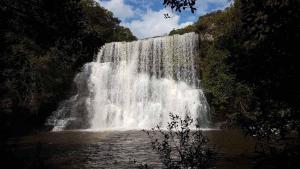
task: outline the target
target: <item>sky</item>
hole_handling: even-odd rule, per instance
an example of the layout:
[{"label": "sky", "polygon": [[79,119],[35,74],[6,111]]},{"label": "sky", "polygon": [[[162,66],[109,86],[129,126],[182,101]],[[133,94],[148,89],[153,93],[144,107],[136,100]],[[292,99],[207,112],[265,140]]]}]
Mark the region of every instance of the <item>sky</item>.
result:
[{"label": "sky", "polygon": [[[163,0],[98,0],[101,6],[113,12],[114,16],[121,20],[121,25],[129,28],[137,38],[141,39],[149,37],[160,36],[167,35],[171,30],[181,28],[191,24],[197,21],[198,17],[205,14],[213,11],[220,10],[224,9],[230,5],[231,0],[197,0],[195,6],[197,9],[194,14],[188,9],[181,12],[182,13],[173,11],[169,8],[165,8],[163,5]],[[171,18],[166,19],[163,15],[167,13]]]}]

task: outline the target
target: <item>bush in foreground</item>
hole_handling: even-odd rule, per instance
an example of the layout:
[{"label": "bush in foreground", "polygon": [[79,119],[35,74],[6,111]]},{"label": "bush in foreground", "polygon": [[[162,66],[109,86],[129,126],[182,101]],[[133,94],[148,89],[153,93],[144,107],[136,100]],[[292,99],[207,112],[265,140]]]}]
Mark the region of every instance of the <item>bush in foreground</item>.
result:
[{"label": "bush in foreground", "polygon": [[[203,134],[198,125],[197,124],[195,130],[190,128],[194,124],[193,119],[187,116],[183,119],[177,115],[172,114],[170,113],[171,122],[168,123],[166,130],[161,128],[159,125],[153,128],[149,131],[145,131],[149,137],[151,141],[152,149],[156,151],[158,154],[162,163],[162,168],[167,169],[208,169],[213,167],[215,156],[216,155],[214,147],[208,145],[208,138]],[[138,164],[138,168],[142,169],[153,168],[147,164]]]}]

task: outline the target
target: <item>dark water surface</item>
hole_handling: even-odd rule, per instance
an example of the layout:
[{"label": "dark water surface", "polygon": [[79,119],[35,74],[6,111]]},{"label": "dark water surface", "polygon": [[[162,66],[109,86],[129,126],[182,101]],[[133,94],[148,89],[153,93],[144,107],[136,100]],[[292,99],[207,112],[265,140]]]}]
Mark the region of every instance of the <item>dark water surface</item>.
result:
[{"label": "dark water surface", "polygon": [[[145,133],[141,131],[113,131],[99,132],[77,131],[64,131],[62,132],[50,132],[40,133],[20,138],[12,139],[10,142],[16,156],[30,162],[33,159],[37,158],[45,163],[46,166],[51,166],[51,168],[68,169],[100,169],[104,168],[111,169],[121,169],[134,168],[133,160],[140,162],[147,162],[149,165],[159,167],[160,164],[158,156],[151,148],[150,141]],[[218,152],[218,156],[216,164],[216,169],[246,169],[251,168],[252,164],[251,160],[254,144],[253,140],[245,137],[237,130],[211,130],[205,132],[212,144],[216,145]]]}]

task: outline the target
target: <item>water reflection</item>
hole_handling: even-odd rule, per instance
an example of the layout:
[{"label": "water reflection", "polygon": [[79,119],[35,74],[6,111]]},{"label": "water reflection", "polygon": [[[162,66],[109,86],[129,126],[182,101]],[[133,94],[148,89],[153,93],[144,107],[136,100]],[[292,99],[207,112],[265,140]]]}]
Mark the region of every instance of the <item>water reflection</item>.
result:
[{"label": "water reflection", "polygon": [[[133,160],[140,162],[146,162],[158,169],[160,165],[159,157],[151,148],[150,141],[145,133],[141,131],[124,131],[120,132],[116,131],[98,132],[74,131],[64,131],[62,132],[40,133],[33,135],[11,140],[11,146],[15,148],[15,153],[21,158],[30,162],[36,157],[37,152],[39,152],[39,158],[43,159],[47,166],[51,166],[51,168],[68,169],[100,169],[98,168],[113,169],[117,168],[120,169],[134,168]],[[223,169],[232,169],[236,168],[243,169],[251,168],[251,162],[249,158],[253,149],[253,141],[247,138],[246,138],[237,131],[231,130],[215,130],[211,131],[205,131],[212,143],[216,145],[219,152],[219,154],[216,168]],[[38,151],[37,149],[37,145],[41,145]]]}]

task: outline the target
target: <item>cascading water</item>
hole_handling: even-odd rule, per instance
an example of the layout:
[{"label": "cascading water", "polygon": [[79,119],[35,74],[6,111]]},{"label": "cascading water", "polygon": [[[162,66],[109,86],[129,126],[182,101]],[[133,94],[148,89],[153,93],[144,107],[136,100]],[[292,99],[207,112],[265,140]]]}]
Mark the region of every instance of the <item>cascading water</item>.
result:
[{"label": "cascading water", "polygon": [[147,129],[159,125],[165,126],[169,120],[169,113],[173,113],[183,117],[187,115],[199,120],[202,127],[206,127],[208,123],[208,106],[202,90],[200,88],[196,73],[194,61],[194,55],[199,44],[198,39],[198,35],[194,33],[186,33],[188,34],[145,39],[132,42],[117,42],[105,44],[101,49],[95,61],[87,64],[83,67],[82,72],[78,73],[74,80],[77,87],[77,94],[61,104],[58,109],[48,121],[48,123],[54,125],[54,130],[71,129],[91,129],[95,130],[120,129]]}]

